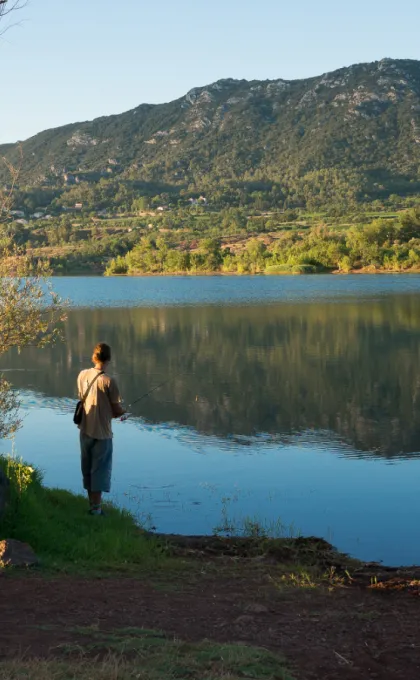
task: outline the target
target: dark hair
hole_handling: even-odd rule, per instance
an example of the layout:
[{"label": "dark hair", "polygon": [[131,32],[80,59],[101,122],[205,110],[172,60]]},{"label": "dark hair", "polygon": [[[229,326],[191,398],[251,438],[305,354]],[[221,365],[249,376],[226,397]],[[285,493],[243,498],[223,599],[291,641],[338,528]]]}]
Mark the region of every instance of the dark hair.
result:
[{"label": "dark hair", "polygon": [[101,342],[95,346],[92,357],[92,361],[95,363],[104,363],[111,360],[111,350],[110,346],[105,343]]}]

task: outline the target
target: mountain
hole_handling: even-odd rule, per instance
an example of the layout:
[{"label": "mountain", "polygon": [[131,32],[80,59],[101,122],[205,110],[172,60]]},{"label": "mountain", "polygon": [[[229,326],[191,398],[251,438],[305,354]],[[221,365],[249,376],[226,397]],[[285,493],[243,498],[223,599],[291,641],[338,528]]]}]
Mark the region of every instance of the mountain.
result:
[{"label": "mountain", "polygon": [[[211,185],[242,186],[249,190],[273,188],[284,198],[318,195],[320,203],[339,190],[341,196],[359,200],[397,193],[414,193],[420,191],[420,61],[384,59],[370,64],[358,64],[313,78],[300,80],[253,81],[224,79],[205,87],[195,88],[176,101],[158,105],[143,104],[128,112],[44,131],[22,143],[23,162],[20,184],[63,184],[64,173],[84,173],[82,178],[94,180],[100,176],[128,178],[149,182],[163,182],[170,186],[200,191]],[[19,158],[18,145],[3,145],[0,150],[12,162],[17,163]],[[4,170],[0,178],[7,182]]]}]

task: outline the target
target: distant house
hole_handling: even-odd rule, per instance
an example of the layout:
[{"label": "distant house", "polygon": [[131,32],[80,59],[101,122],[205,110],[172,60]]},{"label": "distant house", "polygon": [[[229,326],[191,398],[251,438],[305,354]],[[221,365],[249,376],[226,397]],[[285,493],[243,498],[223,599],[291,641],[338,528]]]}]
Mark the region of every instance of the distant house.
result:
[{"label": "distant house", "polygon": [[192,205],[197,205],[200,203],[207,204],[207,200],[206,197],[202,196],[201,195],[198,199],[194,198],[190,198],[189,201],[191,204]]},{"label": "distant house", "polygon": [[158,212],[163,212],[167,210],[168,210],[168,206],[159,206],[157,209]]},{"label": "distant house", "polygon": [[108,160],[108,164],[111,165],[118,165],[118,161],[117,160],[113,158],[109,158]]},{"label": "distant house", "polygon": [[77,210],[81,210],[83,207],[83,203],[75,203],[74,208]]}]

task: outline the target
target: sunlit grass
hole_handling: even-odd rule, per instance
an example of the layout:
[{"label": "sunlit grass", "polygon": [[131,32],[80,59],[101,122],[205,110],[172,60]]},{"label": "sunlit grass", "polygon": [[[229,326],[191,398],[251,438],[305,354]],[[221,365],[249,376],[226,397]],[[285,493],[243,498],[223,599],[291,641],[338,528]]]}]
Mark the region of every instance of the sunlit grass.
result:
[{"label": "sunlit grass", "polygon": [[277,589],[282,590],[287,587],[302,589],[314,589],[322,587],[327,587],[331,590],[338,588],[344,588],[349,587],[352,583],[352,577],[348,569],[343,573],[337,573],[335,566],[328,569],[322,569],[314,563],[314,567],[301,567],[297,566],[292,570],[288,571],[281,575],[274,577],[270,576],[270,580]]}]

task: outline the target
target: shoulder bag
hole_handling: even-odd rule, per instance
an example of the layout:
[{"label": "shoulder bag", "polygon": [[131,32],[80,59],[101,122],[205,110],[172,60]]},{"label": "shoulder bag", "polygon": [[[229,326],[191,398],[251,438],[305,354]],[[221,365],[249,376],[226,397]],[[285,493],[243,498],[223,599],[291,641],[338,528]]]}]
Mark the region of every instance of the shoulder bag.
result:
[{"label": "shoulder bag", "polygon": [[82,421],[84,408],[84,404],[91,388],[96,381],[100,375],[104,374],[104,371],[100,371],[94,378],[88,387],[81,400],[79,400],[76,406],[75,411],[73,417],[73,421],[75,425],[80,425]]}]

